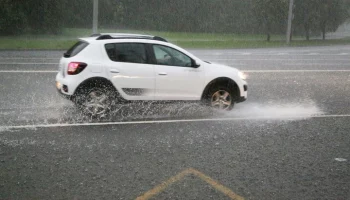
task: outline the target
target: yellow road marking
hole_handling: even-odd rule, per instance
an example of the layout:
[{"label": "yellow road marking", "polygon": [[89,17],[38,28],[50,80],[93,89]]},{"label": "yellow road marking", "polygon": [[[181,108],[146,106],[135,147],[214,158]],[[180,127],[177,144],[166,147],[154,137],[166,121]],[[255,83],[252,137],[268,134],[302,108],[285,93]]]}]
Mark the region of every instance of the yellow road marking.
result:
[{"label": "yellow road marking", "polygon": [[182,179],[186,176],[192,174],[198,177],[202,180],[206,182],[217,190],[221,192],[233,200],[244,200],[244,198],[234,193],[233,191],[214,180],[208,176],[195,169],[191,168],[189,168],[172,177],[166,181],[160,184],[154,188],[148,191],[142,195],[136,198],[136,200],[147,200],[160,193],[170,186],[172,184]]},{"label": "yellow road marking", "polygon": [[244,198],[234,193],[233,191],[219,183],[208,176],[204,174],[197,170],[191,168],[188,170],[191,170],[192,174],[196,175],[197,176],[202,179],[202,180],[206,182],[216,189],[224,194],[233,200],[244,200]]},{"label": "yellow road marking", "polygon": [[191,173],[190,169],[187,169],[172,177],[166,181],[162,183],[154,188],[148,191],[141,196],[135,199],[138,200],[146,200],[158,194],[164,190],[170,185],[173,183],[178,181],[185,177],[187,175]]}]

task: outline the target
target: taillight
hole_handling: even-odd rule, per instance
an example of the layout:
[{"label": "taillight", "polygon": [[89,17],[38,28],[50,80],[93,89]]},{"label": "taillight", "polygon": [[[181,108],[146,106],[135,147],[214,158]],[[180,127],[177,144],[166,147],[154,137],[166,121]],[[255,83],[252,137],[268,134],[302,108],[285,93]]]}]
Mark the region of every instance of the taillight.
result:
[{"label": "taillight", "polygon": [[86,67],[87,65],[86,63],[78,62],[71,62],[68,64],[68,68],[67,73],[69,75],[74,75],[78,74],[83,71]]}]

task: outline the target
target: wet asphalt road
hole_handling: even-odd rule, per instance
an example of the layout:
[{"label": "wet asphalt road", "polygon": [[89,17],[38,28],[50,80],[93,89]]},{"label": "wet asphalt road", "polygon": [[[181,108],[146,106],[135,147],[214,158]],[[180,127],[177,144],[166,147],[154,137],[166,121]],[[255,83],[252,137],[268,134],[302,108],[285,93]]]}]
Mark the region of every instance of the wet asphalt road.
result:
[{"label": "wet asphalt road", "polygon": [[[0,51],[0,199],[136,199],[202,199],[232,199],[235,194],[247,199],[350,199],[350,50],[350,46],[262,49],[228,50],[191,50],[195,55],[206,60],[227,64],[248,72],[249,96],[247,101],[237,105],[231,113],[214,112],[195,104],[162,104],[126,105],[115,111],[114,117],[104,120],[115,124],[92,126],[89,120],[80,115],[70,102],[59,98],[54,87],[55,70],[62,51]],[[61,127],[63,124],[74,124],[74,126]]]}]

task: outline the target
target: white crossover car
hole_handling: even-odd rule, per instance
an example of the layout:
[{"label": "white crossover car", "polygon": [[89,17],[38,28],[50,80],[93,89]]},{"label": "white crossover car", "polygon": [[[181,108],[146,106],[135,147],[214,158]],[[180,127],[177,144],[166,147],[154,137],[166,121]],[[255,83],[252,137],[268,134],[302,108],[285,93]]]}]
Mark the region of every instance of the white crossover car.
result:
[{"label": "white crossover car", "polygon": [[59,63],[59,71],[56,77],[56,87],[60,94],[74,102],[84,113],[92,115],[99,115],[107,113],[115,104],[130,101],[200,101],[209,106],[224,110],[231,110],[234,104],[247,100],[247,85],[244,74],[235,68],[203,61],[182,48],[168,42],[163,38],[156,36],[129,34],[106,33],[93,35],[87,38],[82,38],[64,54]]}]

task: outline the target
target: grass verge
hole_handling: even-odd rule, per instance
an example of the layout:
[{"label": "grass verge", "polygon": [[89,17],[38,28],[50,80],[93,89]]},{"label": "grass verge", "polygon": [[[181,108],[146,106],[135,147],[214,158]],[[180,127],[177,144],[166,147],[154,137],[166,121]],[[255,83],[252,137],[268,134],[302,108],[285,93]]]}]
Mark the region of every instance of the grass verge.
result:
[{"label": "grass verge", "polygon": [[[121,30],[105,29],[100,32],[123,32],[156,35],[166,38],[171,42],[185,48],[212,48],[216,49],[231,48],[256,48],[279,47],[284,47],[286,46],[283,35],[276,35],[272,36],[272,41],[270,42],[265,41],[265,35],[250,35],[228,34],[193,33],[164,32],[152,31],[143,31]],[[31,49],[56,50],[67,49],[75,43],[79,37],[85,37],[90,35],[91,31],[90,29],[64,29],[61,35],[28,35],[0,37],[0,49],[18,50],[21,49]],[[326,40],[314,40],[306,41],[299,37],[294,37],[295,40],[288,46],[320,46],[339,45],[350,44],[350,38]]]}]

